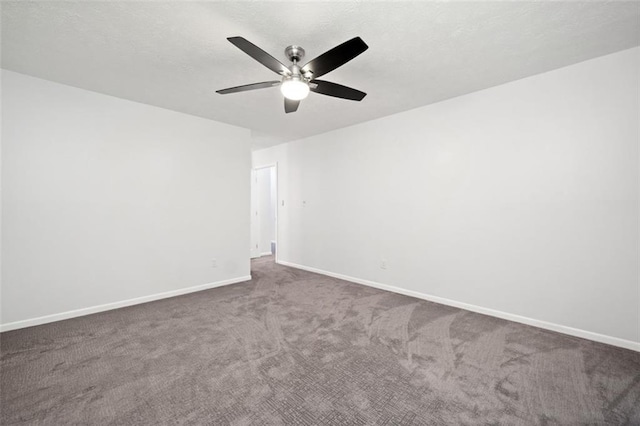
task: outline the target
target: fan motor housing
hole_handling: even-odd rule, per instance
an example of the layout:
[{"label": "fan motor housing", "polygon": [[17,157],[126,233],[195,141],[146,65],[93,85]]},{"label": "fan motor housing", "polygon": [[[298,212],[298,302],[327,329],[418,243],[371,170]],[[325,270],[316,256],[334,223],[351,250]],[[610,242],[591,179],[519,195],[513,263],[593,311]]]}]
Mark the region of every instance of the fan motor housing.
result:
[{"label": "fan motor housing", "polygon": [[297,62],[299,61],[304,57],[305,53],[304,49],[302,47],[294,45],[292,45],[285,48],[285,54],[288,59],[293,62]]}]

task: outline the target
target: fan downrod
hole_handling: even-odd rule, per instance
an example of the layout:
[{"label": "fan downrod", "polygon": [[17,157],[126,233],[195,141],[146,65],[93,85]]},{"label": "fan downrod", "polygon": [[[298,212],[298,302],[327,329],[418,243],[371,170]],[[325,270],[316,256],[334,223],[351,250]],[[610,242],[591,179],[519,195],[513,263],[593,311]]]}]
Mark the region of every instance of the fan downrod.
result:
[{"label": "fan downrod", "polygon": [[285,48],[285,54],[288,59],[293,62],[298,62],[303,58],[305,54],[305,50],[302,47],[294,45],[292,45]]}]

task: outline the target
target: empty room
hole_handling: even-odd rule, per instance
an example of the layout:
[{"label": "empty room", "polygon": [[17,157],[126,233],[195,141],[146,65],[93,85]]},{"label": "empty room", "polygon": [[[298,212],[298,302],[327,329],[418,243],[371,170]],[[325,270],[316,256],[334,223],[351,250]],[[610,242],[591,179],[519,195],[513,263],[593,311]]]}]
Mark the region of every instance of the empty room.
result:
[{"label": "empty room", "polygon": [[0,425],[640,425],[640,1],[244,2],[240,1],[1,1],[1,142]]}]

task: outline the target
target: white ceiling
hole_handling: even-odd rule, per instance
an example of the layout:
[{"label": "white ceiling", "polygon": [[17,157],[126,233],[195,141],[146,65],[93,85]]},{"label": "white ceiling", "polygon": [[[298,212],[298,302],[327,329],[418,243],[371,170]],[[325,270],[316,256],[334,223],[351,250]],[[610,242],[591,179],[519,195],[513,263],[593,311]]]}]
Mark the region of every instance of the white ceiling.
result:
[{"label": "white ceiling", "polygon": [[[311,3],[235,2],[50,2],[2,2],[2,67],[41,78],[252,129],[256,149],[385,116],[639,45],[640,41],[640,2],[339,2]],[[285,63],[284,48],[292,43],[305,47],[307,61],[353,36],[361,36],[370,50],[322,78],[350,86],[369,93],[361,103],[311,94],[294,114],[284,114],[282,96],[277,88],[221,96],[214,92],[218,89],[279,78],[227,41],[228,36],[243,36]]]}]

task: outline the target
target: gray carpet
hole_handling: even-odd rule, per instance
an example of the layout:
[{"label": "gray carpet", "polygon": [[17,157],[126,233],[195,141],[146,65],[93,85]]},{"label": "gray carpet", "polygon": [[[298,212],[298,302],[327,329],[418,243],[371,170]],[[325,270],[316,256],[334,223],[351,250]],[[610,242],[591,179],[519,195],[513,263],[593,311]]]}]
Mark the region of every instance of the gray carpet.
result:
[{"label": "gray carpet", "polygon": [[600,344],[277,265],[261,259],[253,264],[253,281],[37,327],[1,334],[1,424],[12,424],[112,424],[317,425],[528,424],[640,424],[640,353]]}]

